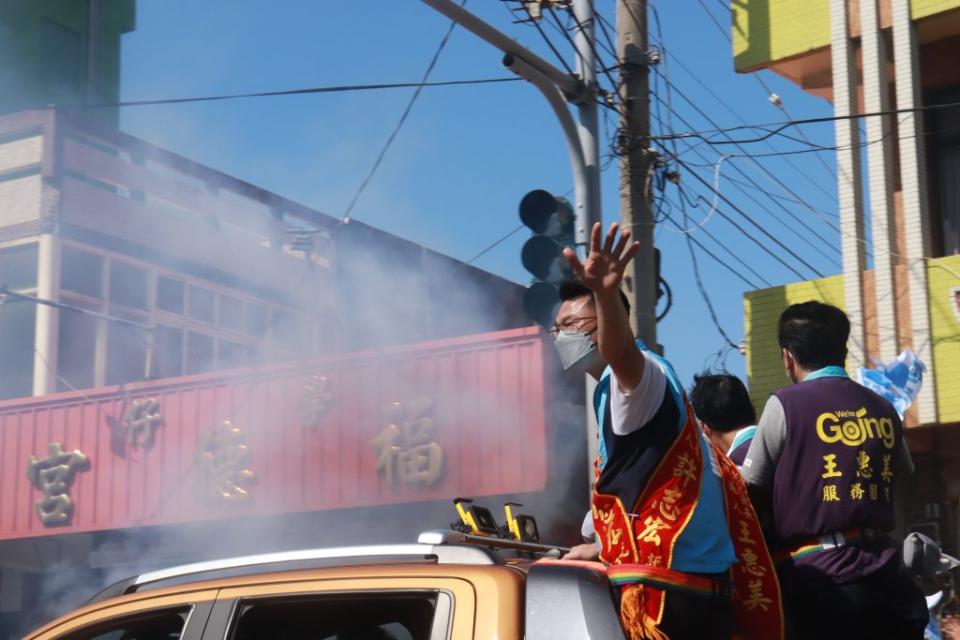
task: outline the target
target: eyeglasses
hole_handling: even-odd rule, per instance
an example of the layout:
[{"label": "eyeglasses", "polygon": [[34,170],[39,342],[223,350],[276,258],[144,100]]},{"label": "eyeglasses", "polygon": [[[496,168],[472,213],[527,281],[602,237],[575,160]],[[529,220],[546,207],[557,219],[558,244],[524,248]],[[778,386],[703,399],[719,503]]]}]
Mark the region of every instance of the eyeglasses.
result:
[{"label": "eyeglasses", "polygon": [[[549,330],[551,337],[556,338],[560,332],[577,332],[582,331],[585,325],[592,320],[596,320],[597,316],[589,316],[591,317],[575,318],[569,318],[562,324],[554,324]],[[591,334],[597,329],[595,328],[587,333]]]}]

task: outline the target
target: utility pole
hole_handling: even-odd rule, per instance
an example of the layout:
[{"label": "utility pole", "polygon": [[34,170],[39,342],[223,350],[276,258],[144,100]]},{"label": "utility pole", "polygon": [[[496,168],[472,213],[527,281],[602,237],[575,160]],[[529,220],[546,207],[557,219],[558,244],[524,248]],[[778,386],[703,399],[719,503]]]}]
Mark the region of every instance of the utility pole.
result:
[{"label": "utility pole", "polygon": [[653,349],[657,349],[656,329],[657,271],[654,244],[654,227],[650,198],[653,156],[648,149],[650,132],[649,95],[649,68],[650,60],[647,33],[647,0],[616,0],[617,54],[620,61],[621,138],[618,142],[621,148],[620,185],[621,226],[631,230],[634,239],[640,243],[640,250],[625,272],[624,286],[631,305],[631,326],[635,335]]}]

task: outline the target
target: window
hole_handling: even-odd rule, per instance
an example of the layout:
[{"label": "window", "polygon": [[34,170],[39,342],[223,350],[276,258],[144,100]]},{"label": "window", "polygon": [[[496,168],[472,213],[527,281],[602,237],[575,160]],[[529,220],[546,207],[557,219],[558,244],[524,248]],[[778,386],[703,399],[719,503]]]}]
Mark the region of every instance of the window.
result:
[{"label": "window", "polygon": [[[144,379],[146,371],[146,356],[148,341],[147,330],[134,325],[115,321],[111,321],[107,341],[107,366],[106,385],[121,384]],[[110,315],[146,325],[146,318],[111,308]]]},{"label": "window", "polygon": [[[95,317],[79,311],[62,310],[60,314],[58,357],[58,371],[57,390],[62,391],[69,390],[71,385],[74,389],[95,387],[95,362],[98,325],[100,321]],[[89,308],[89,306],[74,303],[74,306]]]},{"label": "window", "polygon": [[180,609],[148,613],[133,617],[128,617],[93,626],[93,627],[68,634],[64,640],[176,640],[180,638],[187,620],[189,609]]},{"label": "window", "polygon": [[61,289],[98,299],[102,297],[102,276],[103,258],[97,255],[78,250],[66,245],[62,247],[61,266]]},{"label": "window", "polygon": [[35,331],[35,305],[29,302],[0,304],[0,334],[4,338],[0,342],[0,398],[5,399],[32,396],[33,382]]},{"label": "window", "polygon": [[7,248],[0,250],[0,268],[2,268],[2,283],[12,290],[34,289],[37,284],[38,246],[36,242]]},{"label": "window", "polygon": [[218,368],[224,369],[244,366],[246,358],[246,349],[244,345],[221,339],[218,342]]},{"label": "window", "polygon": [[213,323],[214,319],[214,293],[208,289],[190,285],[189,290],[189,312],[188,314],[191,318],[205,322]]},{"label": "window", "polygon": [[111,260],[110,271],[110,302],[137,309],[148,310],[148,274],[146,270],[121,261]]},{"label": "window", "polygon": [[187,360],[186,373],[190,374],[207,372],[213,370],[214,352],[214,341],[211,336],[188,331],[187,348]]},{"label": "window", "polygon": [[155,355],[153,376],[160,378],[180,376],[183,371],[183,331],[179,328],[163,325],[157,325],[155,332]]},{"label": "window", "polygon": [[248,334],[259,337],[263,336],[266,330],[267,322],[267,311],[265,306],[261,304],[247,304],[246,326],[246,330]]},{"label": "window", "polygon": [[183,282],[163,276],[158,276],[157,281],[157,300],[156,305],[158,309],[176,314],[183,314],[184,308],[184,286]]},{"label": "window", "polygon": [[[436,637],[445,638],[449,612],[449,597],[446,593],[412,592],[380,593],[366,595],[334,594],[319,596],[307,596],[242,602],[230,636],[231,640],[265,640],[275,638],[312,638],[318,640],[429,640]],[[438,635],[433,632],[435,626],[441,631]]]},{"label": "window", "polygon": [[218,325],[222,327],[240,332],[244,331],[245,326],[244,317],[244,305],[242,301],[230,296],[220,295],[218,309]]}]

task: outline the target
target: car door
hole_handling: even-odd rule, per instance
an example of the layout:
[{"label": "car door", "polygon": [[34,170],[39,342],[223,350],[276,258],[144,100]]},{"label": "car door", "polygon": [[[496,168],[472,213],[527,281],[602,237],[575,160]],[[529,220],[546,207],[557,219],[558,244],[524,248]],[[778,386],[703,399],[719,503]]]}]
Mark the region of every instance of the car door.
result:
[{"label": "car door", "polygon": [[217,590],[205,590],[131,600],[105,601],[99,606],[81,609],[75,614],[61,619],[55,626],[45,629],[37,635],[29,636],[27,640],[200,640],[204,629],[215,602]]},{"label": "car door", "polygon": [[307,637],[318,640],[472,640],[476,605],[474,589],[470,582],[454,577],[391,576],[359,579],[341,578],[267,583],[221,589],[202,640],[271,640],[275,638]]}]

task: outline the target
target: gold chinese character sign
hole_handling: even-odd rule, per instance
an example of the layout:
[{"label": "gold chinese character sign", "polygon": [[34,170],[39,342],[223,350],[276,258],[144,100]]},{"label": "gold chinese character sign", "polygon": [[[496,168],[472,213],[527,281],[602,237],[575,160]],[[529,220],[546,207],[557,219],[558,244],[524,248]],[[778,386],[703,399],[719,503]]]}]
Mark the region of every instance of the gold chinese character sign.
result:
[{"label": "gold chinese character sign", "polygon": [[197,470],[197,487],[201,497],[210,502],[242,502],[249,498],[249,488],[255,480],[255,475],[247,466],[250,460],[250,454],[246,439],[241,430],[229,421],[225,421],[220,427],[204,431],[200,433],[196,458]]},{"label": "gold chinese character sign", "polygon": [[89,458],[78,450],[64,452],[60,443],[49,443],[47,458],[39,459],[31,455],[28,462],[27,476],[32,485],[43,493],[43,497],[35,503],[37,515],[44,526],[64,526],[70,524],[74,508],[69,492],[77,473],[89,469],[90,465]]},{"label": "gold chinese character sign", "polygon": [[155,431],[162,423],[163,419],[158,401],[153,398],[133,401],[126,410],[122,423],[126,433],[126,447],[148,450],[152,448],[155,442]]},{"label": "gold chinese character sign", "polygon": [[323,418],[329,413],[333,403],[333,395],[330,382],[326,376],[313,375],[302,386],[300,398],[298,404],[298,410],[302,425],[310,429],[317,429]]},{"label": "gold chinese character sign", "polygon": [[387,425],[384,431],[370,441],[377,454],[376,470],[391,484],[433,485],[441,475],[443,452],[441,446],[433,440],[434,423],[430,415],[433,409],[432,399],[424,398],[407,403],[395,402],[385,406],[384,414]]}]

